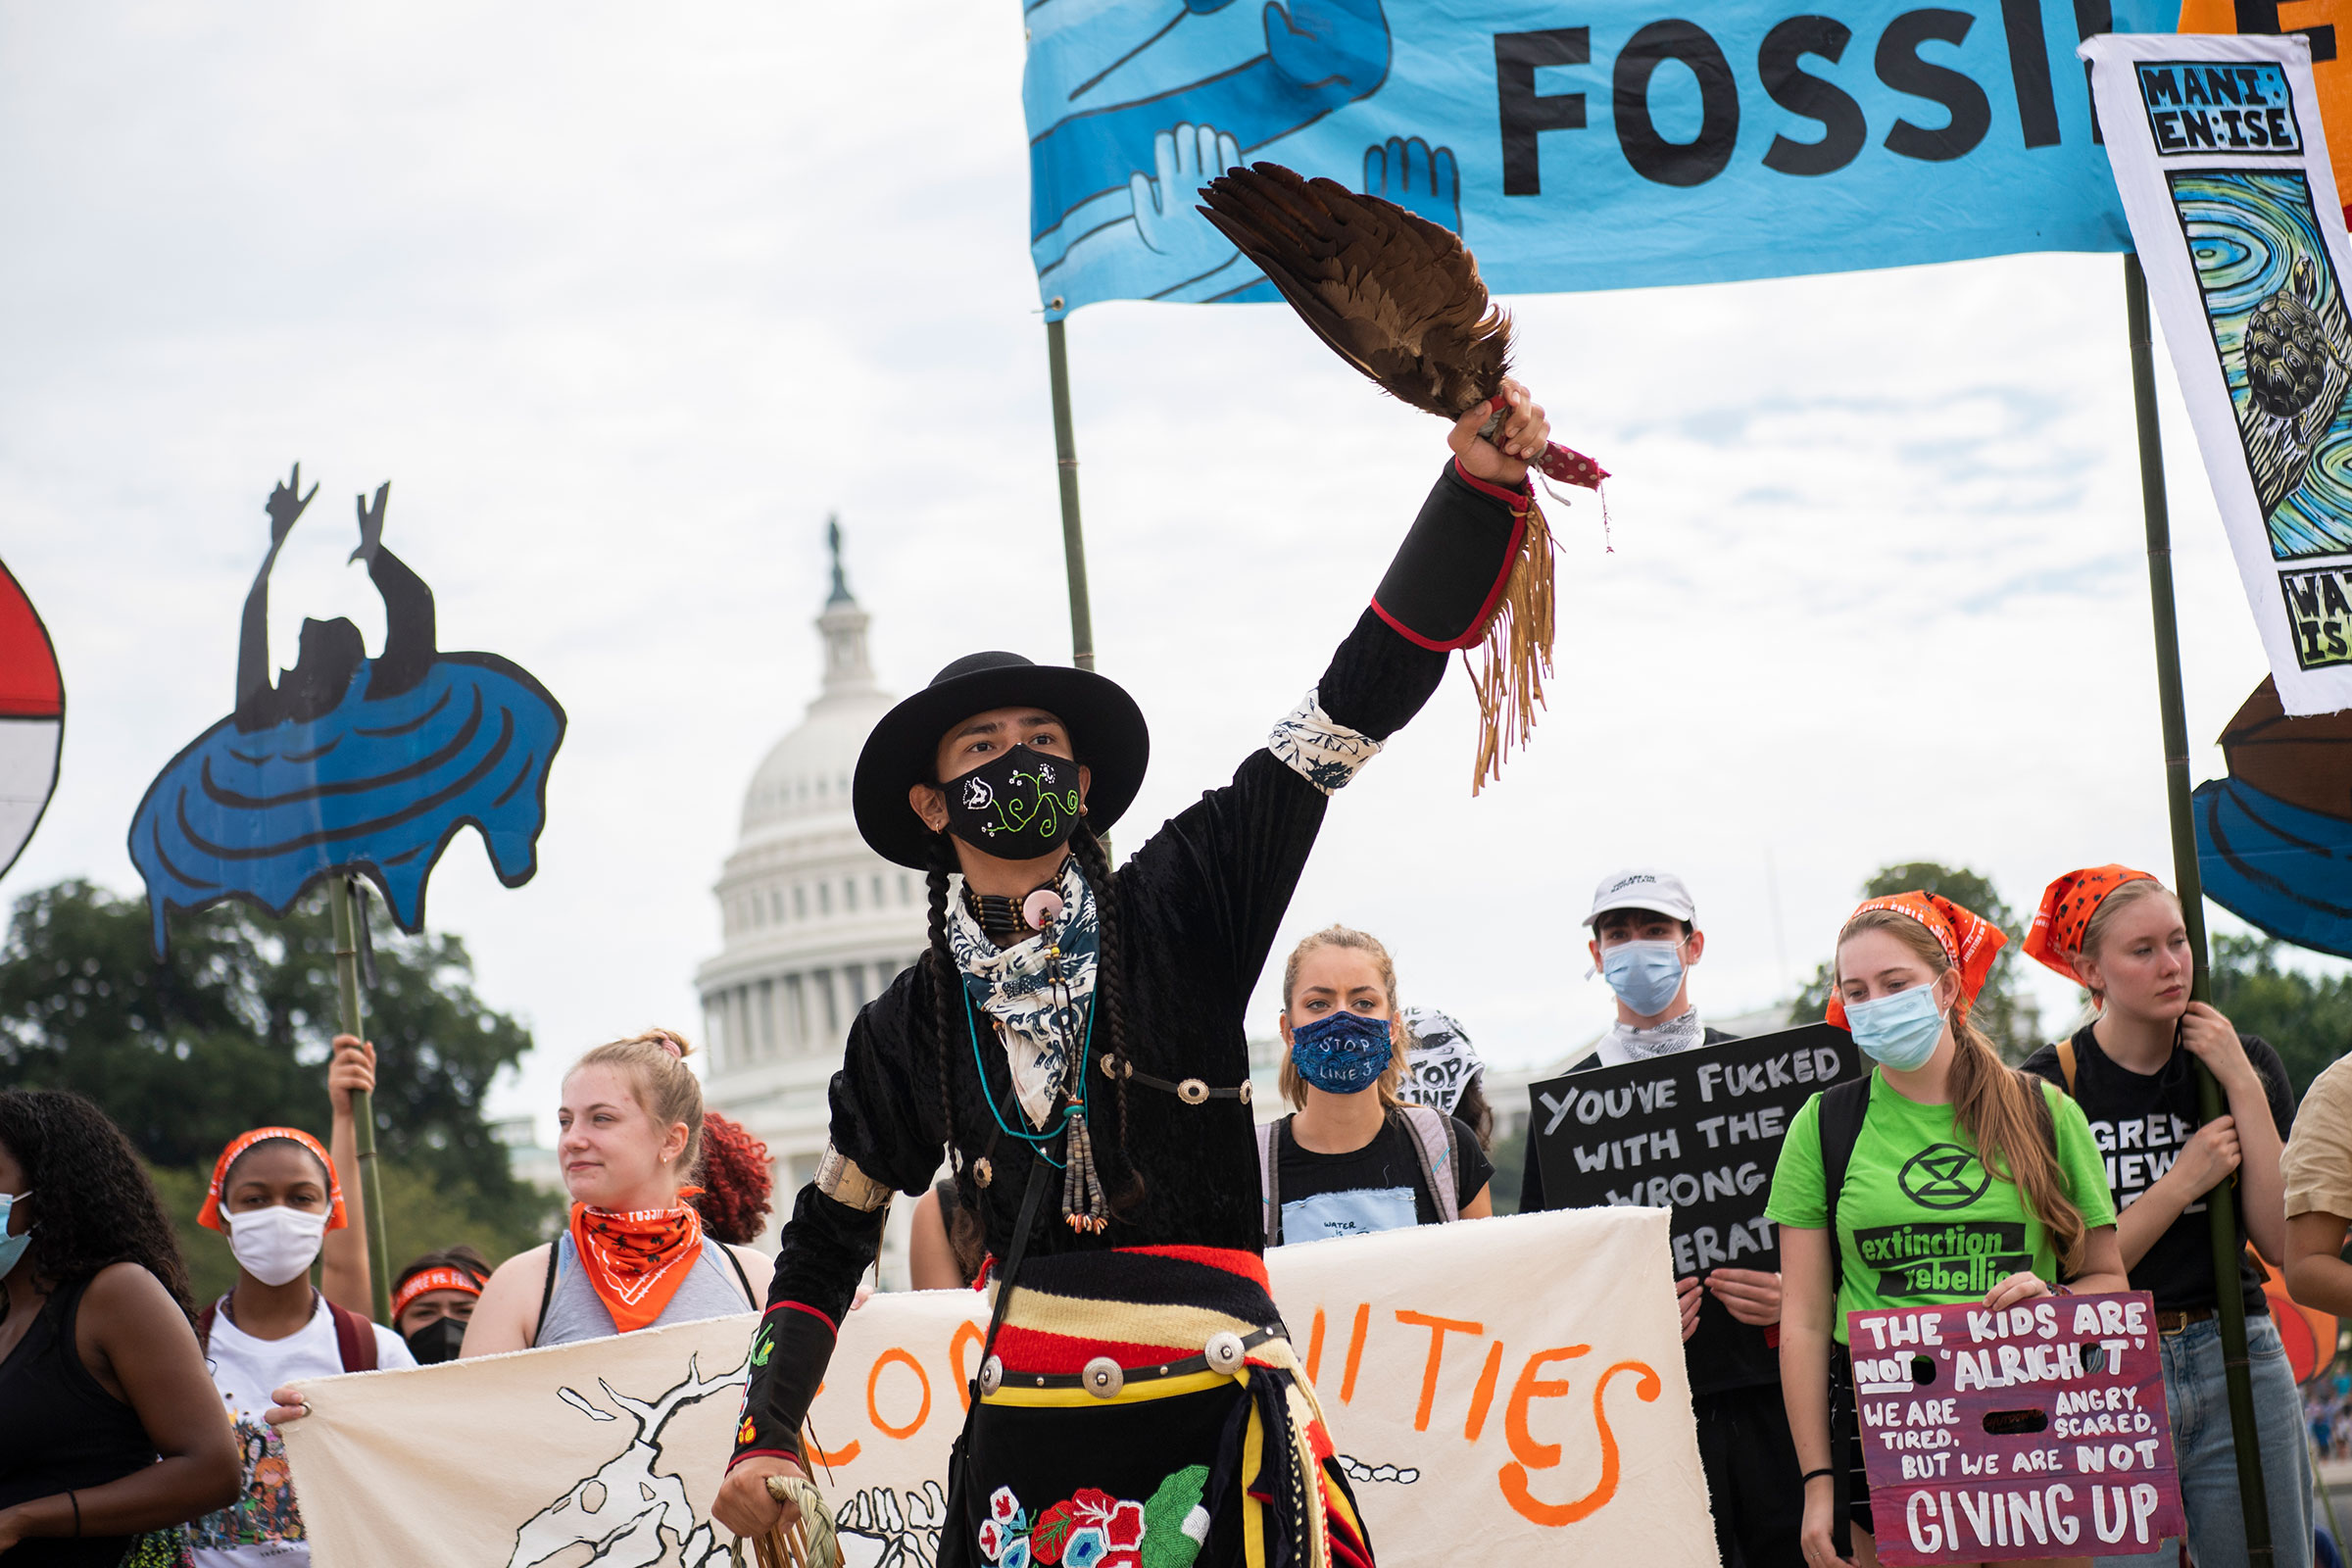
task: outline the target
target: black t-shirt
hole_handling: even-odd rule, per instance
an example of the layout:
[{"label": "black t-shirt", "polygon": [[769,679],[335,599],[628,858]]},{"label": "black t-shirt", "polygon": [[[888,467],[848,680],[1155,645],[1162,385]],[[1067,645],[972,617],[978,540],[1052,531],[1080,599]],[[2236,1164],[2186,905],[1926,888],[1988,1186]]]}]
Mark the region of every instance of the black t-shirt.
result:
[{"label": "black t-shirt", "polygon": [[[2167,1172],[2199,1126],[2193,1054],[2179,1046],[2156,1074],[2141,1074],[2119,1065],[2102,1051],[2088,1025],[2074,1037],[2077,1076],[2074,1091],[2103,1155],[2116,1208],[2122,1211]],[[2159,1311],[2206,1308],[2216,1305],[2206,1206],[2194,1202],[2161,1235],[2128,1276],[2132,1289],[2149,1291]],[[2262,1079],[2273,1120],[2282,1141],[2290,1132],[2296,1103],[2280,1057],[2260,1036],[2241,1036],[2246,1055]],[[2261,1270],[2241,1251],[2240,1269],[2243,1299],[2248,1315],[2266,1313]],[[2055,1046],[2045,1046],[2026,1060],[2024,1069],[2065,1088]],[[2234,1187],[2230,1197],[2243,1238],[2243,1215]]]},{"label": "black t-shirt", "polygon": [[[1684,1343],[1687,1374],[1693,1396],[1701,1396],[1736,1389],[1778,1385],[1780,1377],[1775,1340],[1765,1328],[1740,1322],[1713,1294],[1702,1290],[1698,1319],[1690,1338]],[[1545,1207],[1539,1165],[1531,1140],[1523,1181],[1521,1212],[1533,1212]],[[1704,1029],[1701,1047],[1710,1047],[1742,1037],[1709,1027]],[[1602,1065],[1594,1055],[1571,1070],[1588,1071]]]},{"label": "black t-shirt", "polygon": [[[1347,1153],[1318,1153],[1300,1147],[1293,1133],[1293,1117],[1286,1116],[1276,1125],[1277,1196],[1282,1211],[1281,1241],[1287,1244],[1362,1234],[1441,1221],[1437,1204],[1426,1185],[1412,1130],[1401,1113],[1393,1111],[1378,1134],[1363,1148]],[[1489,1185],[1494,1167],[1469,1128],[1448,1117],[1455,1153],[1457,1213]]]}]

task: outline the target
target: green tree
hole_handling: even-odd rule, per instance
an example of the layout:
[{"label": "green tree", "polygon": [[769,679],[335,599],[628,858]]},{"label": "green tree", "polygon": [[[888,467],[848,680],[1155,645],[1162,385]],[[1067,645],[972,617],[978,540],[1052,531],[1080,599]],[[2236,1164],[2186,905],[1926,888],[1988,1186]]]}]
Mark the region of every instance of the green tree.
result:
[{"label": "green tree", "polygon": [[[1949,867],[1934,862],[1910,862],[1885,866],[1863,886],[1865,900],[1918,889],[1945,898],[1997,925],[2011,940],[1998,956],[1971,1013],[1975,1021],[2011,1063],[2020,1062],[2041,1044],[2039,1006],[2018,988],[2016,962],[2025,928],[1988,879],[1966,868]],[[1799,994],[1788,1014],[1791,1025],[1823,1021],[1832,985],[1832,964],[1825,960]]]},{"label": "green tree", "polygon": [[2268,937],[2216,936],[2211,956],[2213,1004],[2243,1034],[2260,1035],[2279,1053],[2298,1100],[2319,1071],[2352,1049],[2352,975],[2324,980],[2277,963],[2280,943]]},{"label": "green tree", "polygon": [[[104,1106],[158,1170],[195,1172],[197,1199],[220,1147],[254,1125],[295,1125],[326,1138],[329,1116],[322,1072],[339,1017],[330,926],[319,895],[277,921],[236,902],[173,917],[170,953],[152,955],[148,906],[82,881],[67,881],[20,898],[0,956],[0,1086],[74,1089]],[[379,1047],[374,1113],[394,1237],[405,1227],[401,1198],[423,1202],[398,1171],[439,1194],[436,1206],[464,1217],[471,1237],[499,1242],[493,1256],[537,1239],[549,1205],[515,1180],[480,1110],[491,1080],[531,1047],[528,1030],[473,994],[471,962],[461,940],[450,936],[404,937],[378,929],[374,945],[377,984],[367,992],[368,1034]]]}]

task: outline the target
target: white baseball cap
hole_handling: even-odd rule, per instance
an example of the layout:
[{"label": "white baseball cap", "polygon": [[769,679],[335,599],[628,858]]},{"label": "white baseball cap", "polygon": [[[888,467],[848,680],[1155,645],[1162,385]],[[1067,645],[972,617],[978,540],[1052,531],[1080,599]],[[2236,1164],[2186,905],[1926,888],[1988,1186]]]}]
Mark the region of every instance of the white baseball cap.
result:
[{"label": "white baseball cap", "polygon": [[1617,871],[1602,879],[1596,889],[1592,909],[1583,923],[1592,926],[1602,914],[1615,909],[1634,908],[1657,912],[1688,923],[1695,924],[1694,904],[1680,878],[1671,873],[1650,868],[1635,868]]}]

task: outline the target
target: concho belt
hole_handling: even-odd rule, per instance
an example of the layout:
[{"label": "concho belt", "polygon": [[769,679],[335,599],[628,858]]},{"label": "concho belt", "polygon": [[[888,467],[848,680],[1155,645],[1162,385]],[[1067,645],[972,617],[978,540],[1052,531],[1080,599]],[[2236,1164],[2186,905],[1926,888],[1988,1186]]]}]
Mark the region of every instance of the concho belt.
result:
[{"label": "concho belt", "polygon": [[1138,1070],[1130,1063],[1120,1064],[1112,1054],[1106,1053],[1100,1057],[1101,1069],[1105,1077],[1115,1080],[1123,1077],[1148,1088],[1172,1095],[1185,1104],[1198,1105],[1212,1100],[1235,1100],[1245,1106],[1251,1102],[1252,1085],[1247,1080],[1235,1087],[1212,1087],[1200,1078],[1192,1077],[1179,1081],[1169,1081]]},{"label": "concho belt", "polygon": [[[1275,1338],[1288,1339],[1285,1327],[1277,1323],[1244,1336],[1226,1330],[1209,1338],[1201,1353],[1163,1364],[1128,1369],[1109,1356],[1096,1356],[1077,1374],[1014,1374],[1011,1380],[1015,1387],[1043,1389],[1079,1389],[1105,1400],[1118,1396],[1128,1382],[1151,1382],[1209,1371],[1230,1376],[1242,1371],[1248,1351]],[[1001,1357],[991,1353],[979,1368],[978,1381],[983,1396],[996,1394],[1007,1379]]]}]

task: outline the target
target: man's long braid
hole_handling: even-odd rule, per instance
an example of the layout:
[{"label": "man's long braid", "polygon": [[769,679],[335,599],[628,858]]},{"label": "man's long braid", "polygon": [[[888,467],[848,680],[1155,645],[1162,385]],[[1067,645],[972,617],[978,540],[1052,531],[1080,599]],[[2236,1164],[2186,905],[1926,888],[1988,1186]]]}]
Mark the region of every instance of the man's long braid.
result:
[{"label": "man's long braid", "polygon": [[[1092,892],[1099,918],[1099,956],[1094,998],[1108,1025],[1109,1053],[1118,1071],[1113,1080],[1116,1122],[1117,1189],[1108,1196],[1114,1211],[1131,1207],[1142,1197],[1143,1181],[1128,1149],[1128,1073],[1131,1063],[1127,1043],[1120,917],[1114,882],[1105,848],[1089,825],[1081,821],[1070,841],[1074,857]],[[1081,1070],[1090,1073],[1098,1070],[1094,1062],[1086,1062]]]},{"label": "man's long braid", "polygon": [[980,1218],[978,1188],[971,1169],[956,1152],[953,1096],[955,1045],[960,1034],[956,1028],[960,1009],[951,1004],[963,1002],[963,988],[948,936],[949,878],[957,863],[952,842],[945,833],[935,836],[928,872],[929,945],[926,955],[933,986],[938,1083],[943,1135],[957,1195],[959,1214]]}]

